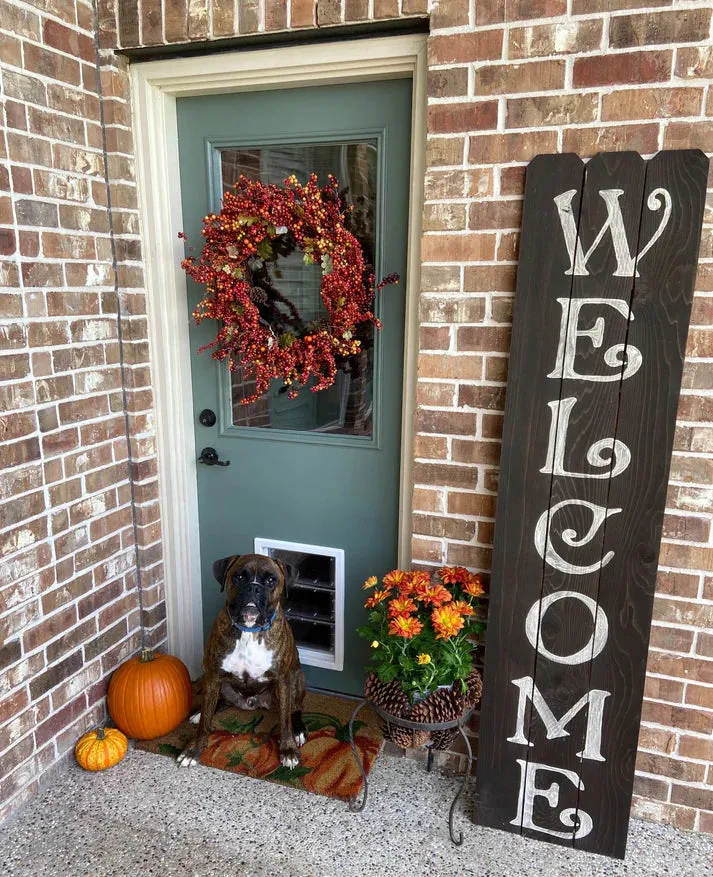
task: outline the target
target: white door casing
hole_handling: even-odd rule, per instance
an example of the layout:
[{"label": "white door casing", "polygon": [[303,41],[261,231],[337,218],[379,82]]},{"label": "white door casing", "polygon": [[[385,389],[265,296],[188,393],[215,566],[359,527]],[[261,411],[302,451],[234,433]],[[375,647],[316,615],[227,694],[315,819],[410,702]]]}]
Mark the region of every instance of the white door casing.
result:
[{"label": "white door casing", "polygon": [[426,35],[410,35],[249,51],[240,51],[138,63],[131,66],[131,81],[137,181],[145,273],[151,370],[155,402],[160,506],[162,526],[168,649],[186,663],[193,678],[201,673],[203,650],[198,506],[186,279],[180,264],[185,252],[177,234],[182,230],[182,210],[178,168],[178,140],[176,120],[176,99],[183,96],[411,77],[413,81],[408,251],[407,262],[399,522],[399,566],[404,567],[410,563],[413,439],[418,338],[418,300],[420,281],[420,245],[425,161]]}]

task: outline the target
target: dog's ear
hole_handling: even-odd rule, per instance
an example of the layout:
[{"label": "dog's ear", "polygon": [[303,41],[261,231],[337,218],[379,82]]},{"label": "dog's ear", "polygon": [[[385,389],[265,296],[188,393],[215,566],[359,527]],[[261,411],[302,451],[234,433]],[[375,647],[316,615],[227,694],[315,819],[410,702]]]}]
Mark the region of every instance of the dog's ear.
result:
[{"label": "dog's ear", "polygon": [[300,571],[295,567],[280,560],[276,560],[283,574],[285,585],[285,594],[288,594],[290,586],[297,580]]},{"label": "dog's ear", "polygon": [[214,577],[221,586],[221,591],[224,591],[225,587],[225,575],[228,568],[240,555],[233,555],[215,561],[213,565],[213,573]]}]

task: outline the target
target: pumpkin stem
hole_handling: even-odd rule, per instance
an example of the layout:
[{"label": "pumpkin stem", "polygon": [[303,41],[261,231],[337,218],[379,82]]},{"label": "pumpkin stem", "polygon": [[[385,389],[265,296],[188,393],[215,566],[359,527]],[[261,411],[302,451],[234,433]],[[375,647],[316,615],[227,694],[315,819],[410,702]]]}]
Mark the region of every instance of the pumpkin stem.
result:
[{"label": "pumpkin stem", "polygon": [[154,653],[152,649],[145,647],[141,649],[140,661],[141,663],[149,662],[154,660]]},{"label": "pumpkin stem", "polygon": [[105,737],[105,730],[102,726],[97,729],[96,739],[102,741]]}]

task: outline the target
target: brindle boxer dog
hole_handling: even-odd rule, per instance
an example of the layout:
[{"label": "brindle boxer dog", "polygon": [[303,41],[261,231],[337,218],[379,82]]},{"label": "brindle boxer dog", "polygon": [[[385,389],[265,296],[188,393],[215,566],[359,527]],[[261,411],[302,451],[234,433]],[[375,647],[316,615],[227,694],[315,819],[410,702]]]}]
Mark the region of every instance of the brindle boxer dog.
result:
[{"label": "brindle boxer dog", "polygon": [[214,576],[226,591],[226,603],[217,616],[205,648],[201,711],[190,719],[199,724],[195,742],[184,750],[178,758],[178,765],[188,767],[197,763],[207,743],[213,718],[220,697],[242,709],[276,708],[280,717],[280,755],[282,764],[292,769],[299,764],[299,748],[305,741],[306,733],[302,718],[302,706],[305,693],[305,682],[292,632],[281,607],[281,598],[294,571],[280,561],[263,555],[228,556],[213,564]]}]

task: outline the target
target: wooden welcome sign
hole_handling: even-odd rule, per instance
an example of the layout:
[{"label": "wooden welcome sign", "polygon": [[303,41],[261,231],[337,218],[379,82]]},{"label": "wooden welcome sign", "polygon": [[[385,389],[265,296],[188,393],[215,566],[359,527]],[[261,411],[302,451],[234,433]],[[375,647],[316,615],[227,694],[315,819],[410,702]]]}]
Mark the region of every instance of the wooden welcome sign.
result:
[{"label": "wooden welcome sign", "polygon": [[600,154],[586,165],[574,154],[536,156],[528,168],[515,307],[496,524],[476,790],[477,823],[621,858],[625,851],[659,547],[706,188],[708,159],[699,151],[661,152],[648,162],[635,153]]}]

